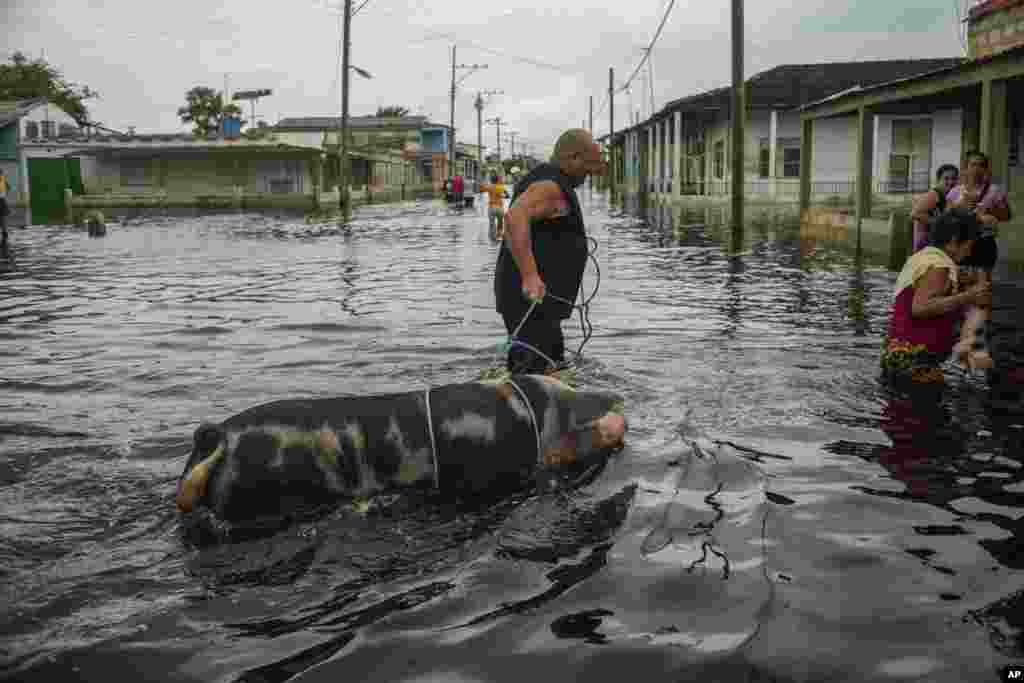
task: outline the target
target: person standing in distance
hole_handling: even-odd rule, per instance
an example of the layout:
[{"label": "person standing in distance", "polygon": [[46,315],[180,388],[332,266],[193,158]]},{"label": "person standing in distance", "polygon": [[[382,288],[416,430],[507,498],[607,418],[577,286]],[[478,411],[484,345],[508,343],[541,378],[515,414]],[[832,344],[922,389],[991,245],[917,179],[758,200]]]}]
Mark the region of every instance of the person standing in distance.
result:
[{"label": "person standing in distance", "polygon": [[[583,218],[576,192],[589,175],[603,175],[607,169],[599,147],[586,129],[569,129],[559,137],[550,162],[538,165],[516,184],[510,207],[505,216],[505,240],[500,248],[495,270],[494,285],[497,311],[501,316],[510,335],[519,328],[508,353],[507,366],[512,373],[544,373],[564,363],[564,338],[560,322],[572,315],[589,253]],[[538,304],[530,311],[532,301]]]}]

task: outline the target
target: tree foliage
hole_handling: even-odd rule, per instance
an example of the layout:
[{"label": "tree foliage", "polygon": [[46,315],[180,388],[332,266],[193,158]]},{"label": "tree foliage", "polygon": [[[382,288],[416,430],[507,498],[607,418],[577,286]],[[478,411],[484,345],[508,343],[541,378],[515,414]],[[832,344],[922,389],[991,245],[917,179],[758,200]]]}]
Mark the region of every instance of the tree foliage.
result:
[{"label": "tree foliage", "polygon": [[186,105],[178,109],[177,113],[182,123],[193,125],[193,134],[205,138],[209,133],[218,131],[223,120],[226,116],[240,116],[241,108],[232,102],[224,102],[223,93],[204,86],[195,86],[185,94]]},{"label": "tree foliage", "polygon": [[16,51],[11,56],[8,63],[0,64],[0,99],[28,99],[45,97],[63,110],[81,125],[90,121],[89,114],[85,101],[99,97],[98,93],[87,86],[82,86],[65,80],[61,71],[41,58],[30,61],[22,52]]},{"label": "tree foliage", "polygon": [[379,106],[376,115],[378,117],[402,117],[408,115],[410,111],[408,108],[400,106],[391,106],[383,107]]}]

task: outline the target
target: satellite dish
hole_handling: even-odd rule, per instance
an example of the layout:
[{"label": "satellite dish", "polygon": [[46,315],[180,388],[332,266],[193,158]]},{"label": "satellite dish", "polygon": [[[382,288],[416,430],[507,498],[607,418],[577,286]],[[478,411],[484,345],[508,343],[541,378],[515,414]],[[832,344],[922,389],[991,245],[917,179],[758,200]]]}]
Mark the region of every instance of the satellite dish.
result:
[{"label": "satellite dish", "polygon": [[517,174],[520,172],[520,168],[518,166],[514,166],[510,168],[510,173],[513,174]]}]

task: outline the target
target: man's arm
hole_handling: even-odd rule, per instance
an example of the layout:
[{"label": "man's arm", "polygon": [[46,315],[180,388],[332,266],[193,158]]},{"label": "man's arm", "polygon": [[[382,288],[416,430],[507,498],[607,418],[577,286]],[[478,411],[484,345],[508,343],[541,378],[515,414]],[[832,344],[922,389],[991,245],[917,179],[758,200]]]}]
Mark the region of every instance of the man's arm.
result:
[{"label": "man's arm", "polygon": [[923,223],[927,223],[929,219],[929,212],[937,206],[937,199],[935,191],[928,191],[927,193],[919,195],[914,198],[912,206],[912,218]]},{"label": "man's arm", "polygon": [[564,212],[565,200],[558,185],[552,181],[539,181],[532,184],[520,195],[506,213],[505,220],[506,231],[510,251],[522,277],[524,294],[532,300],[542,299],[547,290],[540,278],[535,258],[532,250],[530,224],[532,220],[545,220],[557,217]]}]

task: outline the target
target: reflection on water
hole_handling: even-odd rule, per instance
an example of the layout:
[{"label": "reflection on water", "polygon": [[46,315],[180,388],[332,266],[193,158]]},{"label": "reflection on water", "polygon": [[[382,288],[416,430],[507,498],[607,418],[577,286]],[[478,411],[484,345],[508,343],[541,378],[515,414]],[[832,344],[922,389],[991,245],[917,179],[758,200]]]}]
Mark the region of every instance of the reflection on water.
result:
[{"label": "reflection on water", "polygon": [[[172,489],[195,425],[276,398],[398,391],[469,379],[497,364],[505,330],[494,311],[490,282],[496,250],[482,207],[458,213],[429,202],[360,208],[349,225],[307,221],[300,214],[227,212],[114,215],[103,239],[89,239],[83,229],[42,225],[12,232],[12,258],[0,264],[0,527],[2,671],[21,680],[107,680],[115,666],[154,680],[522,680],[621,680],[623,668],[647,680],[987,680],[1000,664],[1024,657],[1022,521],[1024,410],[1013,382],[995,388],[951,370],[944,393],[909,395],[878,384],[877,355],[895,279],[886,255],[798,227],[792,214],[749,209],[741,249],[732,249],[727,207],[609,209],[602,196],[582,191],[589,227],[599,242],[600,290],[590,315],[596,329],[578,373],[580,383],[624,394],[630,421],[629,444],[596,478],[576,490],[518,497],[478,510],[410,496],[381,497],[367,509],[346,505],[272,535],[199,549],[184,541],[173,506]],[[996,347],[1005,366],[1020,364],[1019,280],[1005,279],[996,287]],[[569,347],[580,341],[578,324],[566,321]]]}]

